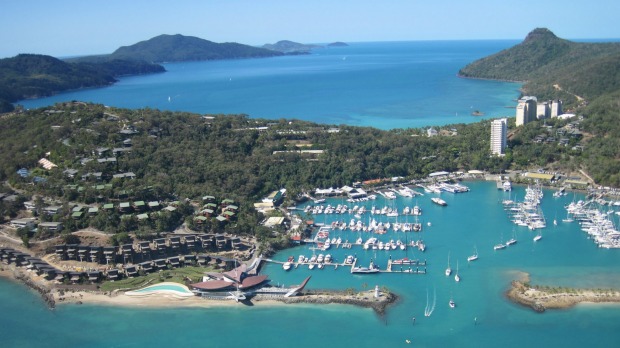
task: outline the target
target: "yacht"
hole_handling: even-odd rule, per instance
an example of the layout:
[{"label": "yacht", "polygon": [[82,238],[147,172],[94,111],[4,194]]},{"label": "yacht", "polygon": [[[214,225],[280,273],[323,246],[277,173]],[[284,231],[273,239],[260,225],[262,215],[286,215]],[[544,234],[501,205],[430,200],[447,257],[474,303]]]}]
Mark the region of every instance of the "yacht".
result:
[{"label": "yacht", "polygon": [[542,236],[540,233],[536,235],[533,239],[534,243],[535,242],[541,239],[542,237]]},{"label": "yacht", "polygon": [[477,247],[476,249],[475,247],[475,251],[474,254],[470,256],[467,258],[468,262],[470,261],[474,261],[478,259]]},{"label": "yacht", "polygon": [[460,282],[460,277],[458,273],[458,259],[457,261],[457,265],[456,272],[454,278],[456,282]]},{"label": "yacht", "polygon": [[441,206],[447,206],[447,202],[442,199],[438,197],[435,197],[431,198],[432,202]]},{"label": "yacht", "polygon": [[506,246],[508,246],[516,243],[518,241],[514,238],[509,239],[506,243]]},{"label": "yacht", "polygon": [[286,262],[282,265],[282,266],[285,271],[287,271],[291,269],[292,265],[293,264],[289,261],[288,261]]},{"label": "yacht", "polygon": [[451,308],[455,308],[455,303],[452,298],[451,298],[449,302],[450,309]]},{"label": "yacht", "polygon": [[450,268],[450,263],[449,258],[450,260],[450,255],[448,255],[448,266],[445,271],[445,275],[447,276],[451,276],[450,275],[452,271],[451,266]]},{"label": "yacht", "polygon": [[501,243],[498,243],[500,244],[496,244],[494,247],[494,250],[498,250],[505,249],[506,247],[506,245]]},{"label": "yacht", "polygon": [[374,265],[373,261],[371,261],[369,267],[352,267],[351,269],[351,273],[378,273],[380,270]]}]

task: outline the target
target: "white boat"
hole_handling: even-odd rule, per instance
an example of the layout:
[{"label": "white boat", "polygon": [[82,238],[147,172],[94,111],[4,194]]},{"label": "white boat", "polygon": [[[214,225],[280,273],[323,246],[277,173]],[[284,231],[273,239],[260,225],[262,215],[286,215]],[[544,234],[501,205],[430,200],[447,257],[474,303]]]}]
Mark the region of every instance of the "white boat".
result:
[{"label": "white boat", "polygon": [[518,242],[517,241],[515,238],[512,238],[510,239],[506,242],[506,246],[512,245]]},{"label": "white boat", "polygon": [[445,271],[445,275],[447,276],[451,276],[450,275],[452,271],[451,267],[450,266],[450,253],[448,256],[448,265]]},{"label": "white boat", "polygon": [[539,232],[533,239],[534,242],[539,241],[542,237],[541,233]]},{"label": "white boat", "polygon": [[380,270],[374,265],[373,261],[371,261],[369,267],[352,267],[351,269],[351,273],[361,273],[365,274],[372,273],[378,273]]},{"label": "white boat", "polygon": [[470,261],[474,261],[478,259],[478,257],[477,248],[475,248],[474,254],[473,254],[467,258],[468,262]]},{"label": "white boat", "polygon": [[451,308],[455,308],[455,303],[452,298],[451,298],[449,302],[450,309]]},{"label": "white boat", "polygon": [[447,202],[442,199],[438,197],[435,197],[431,198],[432,202],[441,206],[447,206]]},{"label": "white boat", "polygon": [[314,263],[310,263],[308,266],[308,267],[310,270],[314,269],[316,264]]},{"label": "white boat", "polygon": [[506,247],[506,245],[501,243],[498,243],[500,244],[496,244],[494,247],[494,250],[498,250],[505,249]]},{"label": "white boat", "polygon": [[460,282],[460,277],[458,273],[458,259],[457,261],[457,265],[456,272],[454,278],[456,282]]},{"label": "white boat", "polygon": [[285,262],[282,266],[285,271],[287,271],[291,269],[292,265],[292,263],[287,261],[288,262]]}]

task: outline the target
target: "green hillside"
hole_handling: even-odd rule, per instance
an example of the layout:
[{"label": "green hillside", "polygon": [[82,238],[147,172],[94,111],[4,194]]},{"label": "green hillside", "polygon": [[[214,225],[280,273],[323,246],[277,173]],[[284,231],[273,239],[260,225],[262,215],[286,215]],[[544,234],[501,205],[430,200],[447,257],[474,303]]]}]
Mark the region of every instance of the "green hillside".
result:
[{"label": "green hillside", "polygon": [[282,53],[270,50],[250,46],[237,43],[217,43],[195,37],[179,35],[161,35],[148,40],[139,42],[133,45],[120,47],[110,55],[110,59],[122,59],[143,60],[149,62],[164,62],[193,61],[227,59],[250,58],[269,57],[282,55]]},{"label": "green hillside", "polygon": [[80,63],[69,63],[50,56],[31,54],[21,54],[13,58],[0,59],[0,112],[12,111],[12,103],[22,99],[49,96],[67,90],[108,85],[116,81],[115,76],[150,73],[165,71],[161,66],[143,62],[115,60],[104,60],[100,62]]},{"label": "green hillside", "polygon": [[[617,90],[620,85],[620,76],[617,68],[620,63],[620,43],[578,43],[559,38],[547,29],[539,28],[529,33],[523,42],[515,46],[492,55],[470,63],[459,71],[459,76],[466,77],[518,81],[526,82],[523,89],[526,93],[536,95],[540,98],[562,98],[570,103],[575,100],[571,93],[590,99]],[[553,86],[559,85],[566,93]]]}]

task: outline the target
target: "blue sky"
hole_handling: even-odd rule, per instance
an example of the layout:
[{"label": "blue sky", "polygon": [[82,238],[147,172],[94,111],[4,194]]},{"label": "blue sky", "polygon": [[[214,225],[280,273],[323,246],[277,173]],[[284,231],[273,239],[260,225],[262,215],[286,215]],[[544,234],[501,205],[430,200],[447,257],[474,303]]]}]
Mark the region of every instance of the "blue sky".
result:
[{"label": "blue sky", "polygon": [[20,53],[38,53],[60,57],[76,55],[110,53],[120,46],[129,45],[162,34],[180,34],[194,36],[217,42],[237,42],[254,45],[260,45],[285,39],[306,43],[418,40],[512,39],[522,39],[535,27],[546,27],[564,39],[620,38],[620,27],[617,23],[617,17],[620,12],[620,1],[614,0],[527,0],[513,1],[491,0],[296,0],[106,0],[2,0],[0,7],[0,58],[10,57]]}]

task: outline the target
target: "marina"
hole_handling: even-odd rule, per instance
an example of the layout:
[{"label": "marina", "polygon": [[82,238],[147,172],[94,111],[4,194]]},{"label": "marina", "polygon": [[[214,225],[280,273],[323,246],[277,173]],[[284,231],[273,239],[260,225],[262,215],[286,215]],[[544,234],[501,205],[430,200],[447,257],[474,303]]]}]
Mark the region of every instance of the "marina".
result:
[{"label": "marina", "polygon": [[[503,295],[512,280],[521,278],[521,272],[531,273],[532,283],[568,287],[620,288],[620,273],[616,266],[620,261],[616,250],[597,247],[577,222],[567,223],[559,220],[567,214],[565,207],[574,201],[588,200],[580,193],[554,198],[549,190],[543,189],[545,196],[540,205],[546,216],[559,216],[558,225],[535,230],[517,226],[507,218],[502,200],[524,196],[526,187],[514,184],[512,192],[497,191],[494,182],[466,182],[471,189],[466,195],[440,193],[449,206],[445,208],[433,204],[428,196],[400,197],[392,201],[399,212],[399,219],[408,217],[413,223],[415,215],[402,216],[403,207],[418,205],[422,212],[419,218],[424,227],[421,232],[396,232],[391,229],[383,235],[372,232],[331,229],[331,221],[349,221],[353,216],[332,214],[312,216],[316,222],[324,224],[322,231],[329,232],[330,248],[326,251],[319,250],[313,241],[320,228],[316,228],[307,244],[301,244],[269,256],[274,262],[263,262],[261,273],[268,274],[275,289],[283,285],[300,284],[309,276],[313,276],[305,290],[316,294],[317,304],[321,299],[321,289],[340,291],[344,299],[348,297],[346,290],[350,288],[370,294],[375,287],[386,288],[399,296],[399,300],[380,317],[365,309],[335,304],[264,305],[246,306],[233,300],[218,301],[195,298],[206,305],[224,302],[224,307],[205,310],[193,308],[147,309],[80,305],[60,306],[54,311],[46,310],[38,299],[20,285],[3,282],[2,311],[15,313],[5,323],[40,318],[56,331],[62,331],[67,326],[78,325],[88,332],[79,342],[89,343],[93,334],[104,335],[110,331],[126,330],[127,323],[119,318],[131,316],[134,320],[128,335],[150,330],[168,331],[172,317],[178,328],[189,327],[199,322],[210,322],[203,330],[187,330],[181,338],[165,341],[170,344],[202,344],[211,337],[231,329],[230,322],[246,327],[249,335],[260,335],[265,344],[280,345],[282,330],[294,331],[299,325],[299,320],[319,322],[331,328],[338,327],[338,333],[331,343],[344,345],[377,346],[403,344],[406,337],[413,346],[462,346],[465,340],[487,347],[496,346],[499,341],[510,347],[526,345],[536,347],[549,340],[568,347],[588,345],[611,346],[620,339],[616,328],[620,315],[615,305],[586,305],[563,311],[548,311],[542,315],[508,301]],[[368,267],[371,260],[385,272],[391,255],[392,261],[403,260],[403,271],[409,268],[405,259],[427,261],[427,273],[423,276],[407,276],[402,273],[377,272],[373,274],[351,273],[352,266],[343,265],[349,256],[357,258],[356,266]],[[423,239],[426,248],[424,253],[413,247],[388,251],[362,247],[371,238],[385,242],[400,240],[406,244]],[[325,264],[323,269],[298,264],[300,254],[310,260],[314,254],[331,255],[332,265]],[[314,347],[325,343],[324,335],[304,334],[302,330],[300,347]],[[493,245],[513,237],[519,242],[503,251],[493,252]],[[481,258],[472,264],[465,261],[476,245]],[[437,305],[430,316],[425,316],[426,291],[430,308],[435,296]],[[377,222],[398,219],[370,215],[367,211],[362,217],[366,221],[373,216]],[[145,336],[139,341],[158,345],[162,338]],[[366,205],[389,206],[381,195]],[[291,255],[296,265],[286,272],[282,267]],[[342,198],[331,197],[321,204],[341,204]],[[330,240],[339,236],[342,242],[339,247]],[[100,327],[101,318],[115,324]],[[368,328],[369,335],[360,335],[360,328]],[[537,242],[532,241],[539,232],[544,238]],[[618,208],[607,203],[602,211]],[[401,265],[392,262],[392,270],[400,270]],[[352,244],[350,249],[342,247],[347,239]],[[444,274],[447,265],[452,269],[449,277]],[[450,298],[455,302],[455,309],[449,306]],[[479,211],[485,211],[484,220],[480,219]],[[606,215],[617,219],[615,213]],[[362,244],[355,243],[360,236]],[[20,307],[12,306],[17,300]],[[122,340],[113,342],[120,346]]]}]

